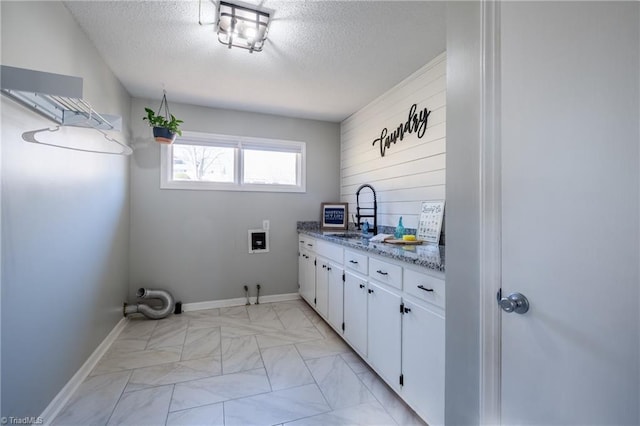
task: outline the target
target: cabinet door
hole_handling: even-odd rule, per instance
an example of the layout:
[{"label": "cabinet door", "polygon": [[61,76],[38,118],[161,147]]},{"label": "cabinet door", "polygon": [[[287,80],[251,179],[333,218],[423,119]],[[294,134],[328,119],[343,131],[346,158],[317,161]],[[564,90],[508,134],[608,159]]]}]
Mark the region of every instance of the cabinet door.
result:
[{"label": "cabinet door", "polygon": [[368,360],[376,370],[391,386],[399,390],[399,380],[401,372],[401,324],[402,314],[400,313],[401,297],[396,294],[373,282],[369,281],[368,286]]},{"label": "cabinet door", "polygon": [[409,310],[402,317],[402,362],[403,384],[402,393],[405,398],[430,425],[444,424],[444,398],[445,358],[445,318],[421,306],[404,300],[405,307]]},{"label": "cabinet door", "polygon": [[305,263],[304,261],[305,259],[303,255],[304,251],[299,249],[298,254],[298,282],[299,292],[301,296],[303,292],[303,285],[305,269]]},{"label": "cabinet door", "polygon": [[344,283],[343,279],[344,269],[336,264],[331,264],[329,265],[328,296],[328,314],[327,318],[329,323],[342,334],[343,313],[344,303]]},{"label": "cabinet door", "polygon": [[362,355],[366,357],[367,351],[367,283],[365,279],[348,272],[346,274],[344,288],[344,321],[345,325],[344,334],[345,339]]},{"label": "cabinet door", "polygon": [[315,307],[317,311],[322,317],[326,318],[328,313],[328,298],[329,276],[329,262],[325,259],[321,257],[316,258],[315,280],[316,284],[315,299]]},{"label": "cabinet door", "polygon": [[315,272],[314,259],[311,253],[303,249],[299,258],[300,264],[299,263],[300,279],[300,295],[310,304],[314,305],[315,291]]}]

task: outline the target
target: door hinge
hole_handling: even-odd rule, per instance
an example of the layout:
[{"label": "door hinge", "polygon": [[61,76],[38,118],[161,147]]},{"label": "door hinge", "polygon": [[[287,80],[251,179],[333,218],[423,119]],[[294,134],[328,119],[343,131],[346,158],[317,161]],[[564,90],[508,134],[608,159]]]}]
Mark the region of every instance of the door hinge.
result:
[{"label": "door hinge", "polygon": [[343,332],[344,330],[345,332],[345,323],[343,322],[341,326]]},{"label": "door hinge", "polygon": [[403,314],[404,314],[404,303],[401,303],[400,306],[400,313]]},{"label": "door hinge", "polygon": [[500,288],[497,293],[496,298],[499,303],[502,298],[502,289]]},{"label": "door hinge", "polygon": [[317,260],[314,260],[314,266],[317,266]]},{"label": "door hinge", "polygon": [[342,281],[345,282],[346,279],[345,274],[343,271],[342,277]]},{"label": "door hinge", "polygon": [[317,300],[318,299],[314,298],[314,304],[317,304]]},{"label": "door hinge", "polygon": [[403,386],[404,382],[404,377],[402,373],[399,377],[399,382],[400,386]]}]

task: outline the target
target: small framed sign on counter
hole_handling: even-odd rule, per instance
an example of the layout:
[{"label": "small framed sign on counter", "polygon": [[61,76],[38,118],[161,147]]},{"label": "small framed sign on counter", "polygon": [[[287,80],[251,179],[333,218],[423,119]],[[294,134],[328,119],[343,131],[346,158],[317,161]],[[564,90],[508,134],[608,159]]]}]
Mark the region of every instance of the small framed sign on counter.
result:
[{"label": "small framed sign on counter", "polygon": [[423,202],[421,206],[421,213],[417,233],[417,238],[433,244],[438,244],[440,239],[440,235],[442,227],[444,208],[444,200],[440,201],[435,201]]},{"label": "small framed sign on counter", "polygon": [[321,203],[321,226],[322,230],[330,231],[339,230],[347,230],[348,226],[348,203]]}]

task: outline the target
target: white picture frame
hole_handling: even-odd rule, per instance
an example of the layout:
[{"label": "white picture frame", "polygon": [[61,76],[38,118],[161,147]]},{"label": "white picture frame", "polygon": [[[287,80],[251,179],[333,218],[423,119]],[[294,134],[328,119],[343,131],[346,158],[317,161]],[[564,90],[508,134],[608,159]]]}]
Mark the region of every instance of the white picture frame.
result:
[{"label": "white picture frame", "polygon": [[439,244],[444,212],[445,200],[439,200],[435,201],[422,202],[421,209],[420,218],[416,234],[417,240],[422,240],[428,243]]},{"label": "white picture frame", "polygon": [[340,202],[332,203],[325,202],[321,204],[321,229],[324,231],[333,231],[348,230],[348,203],[338,203]]}]

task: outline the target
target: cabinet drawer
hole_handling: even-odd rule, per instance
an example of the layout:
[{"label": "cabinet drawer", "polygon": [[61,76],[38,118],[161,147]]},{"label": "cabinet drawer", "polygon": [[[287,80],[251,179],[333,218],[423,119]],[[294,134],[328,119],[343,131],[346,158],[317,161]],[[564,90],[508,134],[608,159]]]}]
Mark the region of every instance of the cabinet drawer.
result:
[{"label": "cabinet drawer", "polygon": [[315,252],[316,242],[313,238],[306,235],[300,234],[299,235],[299,249],[303,249]]},{"label": "cabinet drawer", "polygon": [[344,262],[345,268],[353,270],[365,275],[367,274],[368,256],[349,250],[345,250],[344,255]]},{"label": "cabinet drawer", "polygon": [[421,300],[431,303],[444,309],[445,307],[445,284],[444,280],[409,269],[405,269],[404,274],[404,291],[409,294],[416,297]]},{"label": "cabinet drawer", "polygon": [[401,266],[382,261],[375,258],[370,258],[369,261],[368,273],[369,277],[376,280],[401,290],[402,288],[402,270]]},{"label": "cabinet drawer", "polygon": [[342,247],[337,245],[333,244],[320,240],[318,240],[315,247],[317,255],[324,257],[340,264],[344,263],[343,262],[343,255],[344,251]]}]

